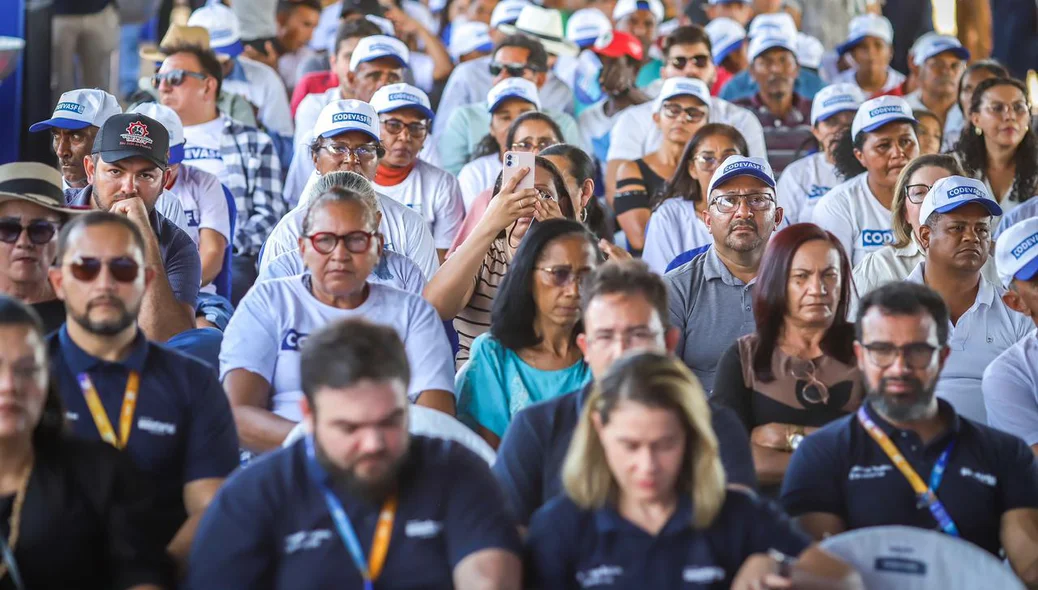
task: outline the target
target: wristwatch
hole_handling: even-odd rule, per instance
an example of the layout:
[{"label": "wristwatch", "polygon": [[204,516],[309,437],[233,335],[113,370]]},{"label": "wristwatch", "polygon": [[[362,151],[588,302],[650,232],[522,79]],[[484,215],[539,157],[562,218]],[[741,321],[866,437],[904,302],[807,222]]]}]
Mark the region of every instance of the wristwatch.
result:
[{"label": "wristwatch", "polygon": [[792,427],[789,434],[787,436],[787,446],[789,452],[794,452],[802,442],[805,436],[805,430],[803,426],[796,425]]}]

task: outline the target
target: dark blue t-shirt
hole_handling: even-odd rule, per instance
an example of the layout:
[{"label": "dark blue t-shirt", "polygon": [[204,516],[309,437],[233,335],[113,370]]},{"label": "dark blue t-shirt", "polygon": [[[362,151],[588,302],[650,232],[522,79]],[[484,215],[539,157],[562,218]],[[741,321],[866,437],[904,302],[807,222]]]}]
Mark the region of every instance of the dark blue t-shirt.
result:
[{"label": "dark blue t-shirt", "polygon": [[[185,588],[196,590],[228,589],[345,590],[362,588],[363,582],[335,526],[320,488],[315,483],[318,473],[307,457],[305,439],[265,456],[235,474],[220,491],[201,521],[190,556],[191,566]],[[375,588],[452,588],[454,568],[466,557],[480,550],[498,548],[519,554],[521,549],[516,526],[503,507],[503,500],[485,462],[458,442],[412,435],[407,458],[400,472],[398,505],[385,564]],[[336,490],[366,557],[369,553],[381,506]]]},{"label": "dark blue t-shirt", "polygon": [[[524,409],[514,416],[499,448],[493,471],[517,519],[523,524],[527,523],[534,512],[549,500],[562,493],[561,469],[587,393],[591,385],[583,390],[539,403]],[[746,430],[735,413],[729,408],[711,403],[713,429],[718,439],[720,456],[726,472],[728,482],[743,485],[751,489],[756,489],[756,475]]]},{"label": "dark blue t-shirt", "polygon": [[88,354],[73,342],[65,326],[48,338],[52,378],[57,387],[66,410],[66,417],[73,435],[86,440],[102,440],[76,376],[86,371],[96,389],[115,433],[119,435],[119,419],[129,373],[136,370],[140,376],[139,394],[126,451],[137,468],[149,475],[157,488],[156,513],[161,520],[162,538],[169,541],[187,517],[182,497],[184,485],[196,480],[227,477],[238,465],[238,441],[235,425],[227,397],[210,367],[193,358],[149,341],[139,332],[128,357],[121,363],[106,362]]}]

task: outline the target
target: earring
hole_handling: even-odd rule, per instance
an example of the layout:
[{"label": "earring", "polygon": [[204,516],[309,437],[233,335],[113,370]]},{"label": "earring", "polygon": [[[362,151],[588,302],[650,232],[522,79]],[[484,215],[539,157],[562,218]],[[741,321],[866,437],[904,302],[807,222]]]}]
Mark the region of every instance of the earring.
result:
[{"label": "earring", "polygon": [[581,212],[580,221],[582,224],[586,223],[588,215],[588,211],[586,207],[584,208],[583,208]]},{"label": "earring", "polygon": [[975,135],[980,136],[982,136],[982,131],[979,127],[975,127],[974,129]]}]

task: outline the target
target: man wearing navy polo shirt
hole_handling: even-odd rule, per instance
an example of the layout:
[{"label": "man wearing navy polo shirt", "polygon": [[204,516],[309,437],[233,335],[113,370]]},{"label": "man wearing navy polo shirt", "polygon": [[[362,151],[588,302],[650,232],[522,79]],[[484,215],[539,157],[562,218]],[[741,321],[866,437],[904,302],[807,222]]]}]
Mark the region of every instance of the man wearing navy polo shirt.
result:
[{"label": "man wearing navy polo shirt", "polygon": [[[679,336],[677,330],[667,324],[667,291],[662,278],[640,261],[622,261],[602,264],[589,276],[582,291],[582,314],[585,331],[576,341],[597,380],[626,352],[636,350],[672,353]],[[594,383],[581,390],[530,406],[515,416],[504,435],[493,470],[516,517],[524,526],[536,510],[549,500],[562,493],[561,468],[586,398]],[[712,425],[719,442],[721,459],[729,482],[752,490],[756,487],[756,477],[747,432],[731,408],[711,404]]]},{"label": "man wearing navy polo shirt", "polygon": [[290,446],[270,454],[231,477],[205,515],[192,551],[185,588],[194,590],[271,589],[338,589],[405,588],[519,589],[521,585],[520,544],[514,521],[505,513],[504,501],[485,462],[458,442],[408,435],[408,391],[410,369],[403,344],[394,330],[359,320],[345,320],[331,324],[307,339],[300,359],[304,396],[300,404],[309,435]]},{"label": "man wearing navy polo shirt", "polygon": [[77,217],[64,226],[59,237],[55,267],[49,273],[57,296],[65,302],[67,317],[65,325],[48,340],[52,379],[61,396],[72,435],[89,440],[102,440],[128,453],[137,467],[152,477],[158,492],[155,535],[168,544],[170,553],[181,559],[186,556],[198,520],[226,476],[238,465],[237,436],[230,407],[212,369],[197,360],[147,340],[135,321],[148,289],[155,288],[156,269],[147,264],[145,240],[136,224],[125,216],[96,210]]},{"label": "man wearing navy polo shirt", "polygon": [[835,421],[805,439],[793,456],[783,484],[781,503],[806,531],[820,539],[827,535],[873,526],[903,525],[940,530],[971,542],[997,555],[1002,549],[1022,582],[1038,586],[1038,462],[1021,439],[959,416],[948,402],[935,397],[935,384],[948,356],[949,315],[941,296],[923,285],[900,282],[888,284],[866,295],[859,304],[855,350],[868,394],[859,413]]}]

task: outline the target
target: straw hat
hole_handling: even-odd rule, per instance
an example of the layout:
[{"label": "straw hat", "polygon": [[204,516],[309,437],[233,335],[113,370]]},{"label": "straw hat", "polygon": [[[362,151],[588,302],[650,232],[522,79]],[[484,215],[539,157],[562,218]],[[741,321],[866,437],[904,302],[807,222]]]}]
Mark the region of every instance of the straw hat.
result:
[{"label": "straw hat", "polygon": [[15,162],[0,166],[0,203],[12,200],[23,200],[63,214],[76,214],[86,212],[89,208],[70,207],[66,205],[62,184],[62,176],[55,168],[36,162]]},{"label": "straw hat", "polygon": [[[196,45],[206,49],[211,49],[209,31],[203,27],[172,24],[163,38],[158,48],[152,47],[146,47],[139,50],[139,56],[146,61],[155,62],[163,62],[168,55],[167,49],[182,45]],[[229,59],[228,54],[216,53],[217,57],[222,61]]]}]

